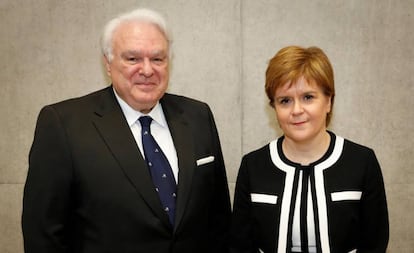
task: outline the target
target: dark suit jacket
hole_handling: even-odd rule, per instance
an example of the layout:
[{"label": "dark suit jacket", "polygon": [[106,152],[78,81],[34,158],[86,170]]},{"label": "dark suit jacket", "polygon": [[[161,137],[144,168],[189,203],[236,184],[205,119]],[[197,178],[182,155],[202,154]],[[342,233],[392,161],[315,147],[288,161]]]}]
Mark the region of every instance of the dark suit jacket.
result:
[{"label": "dark suit jacket", "polygon": [[[212,113],[206,104],[187,98],[166,93],[161,102],[177,151],[179,166],[178,192],[175,227],[171,226],[152,184],[149,172],[113,92],[112,86],[83,97],[69,100],[44,107],[39,114],[33,143],[29,157],[29,170],[24,191],[22,225],[26,253],[74,252],[101,253],[108,252],[121,253],[134,252],[153,253],[175,252],[180,253],[225,252],[225,244],[230,212],[230,204],[225,169],[218,136]],[[200,165],[195,161],[212,155],[215,161]]]}]

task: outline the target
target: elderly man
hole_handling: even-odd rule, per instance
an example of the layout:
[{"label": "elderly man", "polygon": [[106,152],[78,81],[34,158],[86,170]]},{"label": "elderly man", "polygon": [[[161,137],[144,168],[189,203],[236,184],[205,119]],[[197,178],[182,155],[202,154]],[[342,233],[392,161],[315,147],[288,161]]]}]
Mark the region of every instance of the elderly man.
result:
[{"label": "elderly man", "polygon": [[207,104],[184,97],[166,93],[169,77],[170,53],[170,36],[164,19],[156,12],[145,9],[139,9],[112,19],[105,27],[102,45],[106,70],[113,84],[104,89],[82,97],[46,106],[40,111],[29,159],[29,168],[24,194],[22,223],[25,253],[73,252],[154,253],[175,252],[179,253],[226,252],[226,239],[230,214],[230,203],[225,170],[219,139],[213,116]]}]

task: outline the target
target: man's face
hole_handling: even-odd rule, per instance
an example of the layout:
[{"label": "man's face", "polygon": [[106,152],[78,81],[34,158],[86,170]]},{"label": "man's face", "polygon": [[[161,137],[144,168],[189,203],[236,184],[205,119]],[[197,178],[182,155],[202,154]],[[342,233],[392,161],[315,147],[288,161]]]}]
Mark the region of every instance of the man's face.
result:
[{"label": "man's face", "polygon": [[110,63],[105,56],[105,64],[107,72],[112,80],[113,86],[119,96],[129,105],[136,110],[147,114],[154,106],[157,102],[164,94],[168,86],[169,76],[169,61],[168,42],[162,32],[155,25],[147,23],[128,22],[123,24],[115,30],[112,43],[113,49],[113,58]]}]

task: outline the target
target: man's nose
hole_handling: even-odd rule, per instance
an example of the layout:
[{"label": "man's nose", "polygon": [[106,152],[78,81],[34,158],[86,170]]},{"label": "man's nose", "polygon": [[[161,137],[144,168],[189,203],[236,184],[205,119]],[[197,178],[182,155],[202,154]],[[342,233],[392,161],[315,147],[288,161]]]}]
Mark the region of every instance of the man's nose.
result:
[{"label": "man's nose", "polygon": [[141,74],[147,77],[151,76],[153,73],[153,68],[151,64],[151,61],[148,59],[144,59],[142,63],[142,65],[140,73]]}]

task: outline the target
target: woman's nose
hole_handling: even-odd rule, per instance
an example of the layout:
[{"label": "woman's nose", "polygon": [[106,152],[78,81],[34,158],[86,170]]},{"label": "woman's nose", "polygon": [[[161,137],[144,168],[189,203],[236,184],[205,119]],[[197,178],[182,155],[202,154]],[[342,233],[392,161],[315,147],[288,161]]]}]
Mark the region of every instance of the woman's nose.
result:
[{"label": "woman's nose", "polygon": [[295,101],[293,107],[293,113],[295,114],[299,114],[303,112],[303,107],[300,101]]}]

